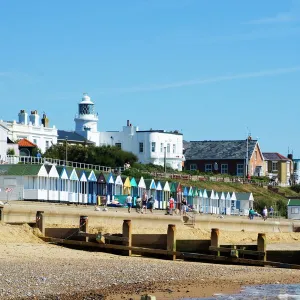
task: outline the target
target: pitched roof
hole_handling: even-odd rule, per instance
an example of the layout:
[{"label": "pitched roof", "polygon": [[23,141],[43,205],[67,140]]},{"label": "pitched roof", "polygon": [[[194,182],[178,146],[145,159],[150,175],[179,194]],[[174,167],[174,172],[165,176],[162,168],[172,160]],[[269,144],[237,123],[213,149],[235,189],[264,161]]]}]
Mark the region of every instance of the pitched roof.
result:
[{"label": "pitched roof", "polygon": [[43,165],[37,165],[39,164],[32,165],[28,164],[15,164],[13,165],[0,165],[0,175],[6,175],[23,176],[21,175],[30,176],[37,176]]},{"label": "pitched roof", "polygon": [[237,192],[235,193],[237,200],[252,200],[249,198],[253,198],[252,197],[251,193],[243,192]]},{"label": "pitched roof", "polygon": [[[220,160],[224,159],[228,160],[237,159],[244,160],[246,156],[247,146],[247,139],[243,140],[239,140],[209,141],[193,141],[189,142],[189,145],[186,150],[185,155],[186,160]],[[254,150],[258,140],[248,140],[248,157],[250,158]]]},{"label": "pitched roof", "polygon": [[18,143],[19,147],[37,147],[37,145],[31,142],[25,138],[21,139]]},{"label": "pitched roof", "polygon": [[276,152],[263,152],[263,156],[265,160],[282,161],[289,161],[290,159]]},{"label": "pitched roof", "polygon": [[289,199],[289,201],[287,205],[290,206],[300,206],[300,199]]},{"label": "pitched roof", "polygon": [[77,133],[73,131],[58,130],[58,139],[59,141],[66,140],[67,138],[68,142],[74,142],[81,143],[94,144],[94,142],[88,140],[84,137]]}]

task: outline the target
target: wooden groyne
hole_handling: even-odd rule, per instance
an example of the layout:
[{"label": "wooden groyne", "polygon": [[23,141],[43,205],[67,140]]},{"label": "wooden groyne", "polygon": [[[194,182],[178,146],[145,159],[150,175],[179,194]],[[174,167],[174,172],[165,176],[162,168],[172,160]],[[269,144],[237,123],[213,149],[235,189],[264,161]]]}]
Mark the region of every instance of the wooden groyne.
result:
[{"label": "wooden groyne", "polygon": [[[171,260],[184,259],[203,261],[214,263],[224,263],[249,265],[258,266],[267,266],[281,268],[300,269],[300,265],[281,261],[271,261],[267,260],[268,256],[267,249],[267,242],[265,233],[258,233],[256,245],[220,245],[220,232],[218,228],[211,229],[211,236],[210,240],[195,240],[181,241],[176,238],[176,224],[169,224],[165,234],[150,235],[146,234],[140,234],[136,235],[132,233],[132,220],[123,220],[122,234],[116,235],[99,233],[95,234],[89,233],[88,216],[80,216],[79,223],[79,227],[74,229],[67,229],[64,237],[50,236],[51,229],[45,228],[45,217],[44,212],[38,210],[36,220],[36,226],[40,231],[42,235],[41,239],[47,242],[64,245],[91,248],[101,251],[111,251],[124,255],[131,256],[132,254],[149,255],[158,255],[162,258]],[[197,250],[192,252],[191,248]],[[277,251],[279,255],[281,251]]]}]

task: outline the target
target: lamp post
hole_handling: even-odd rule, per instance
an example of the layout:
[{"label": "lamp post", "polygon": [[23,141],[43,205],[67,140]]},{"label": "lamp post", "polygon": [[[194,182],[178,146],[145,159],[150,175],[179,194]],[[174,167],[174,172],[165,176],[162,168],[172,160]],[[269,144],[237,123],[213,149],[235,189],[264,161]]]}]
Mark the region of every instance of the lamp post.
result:
[{"label": "lamp post", "polygon": [[166,173],[166,147],[164,147],[164,173]]},{"label": "lamp post", "polygon": [[65,146],[65,166],[67,166],[67,148],[68,136],[66,136],[65,141],[66,145]]}]

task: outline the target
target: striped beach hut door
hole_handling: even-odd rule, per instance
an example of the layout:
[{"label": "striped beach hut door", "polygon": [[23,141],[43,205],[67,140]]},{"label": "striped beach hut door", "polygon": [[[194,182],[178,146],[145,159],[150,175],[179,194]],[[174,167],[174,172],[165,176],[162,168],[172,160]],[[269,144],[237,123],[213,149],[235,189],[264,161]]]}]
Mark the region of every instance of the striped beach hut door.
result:
[{"label": "striped beach hut door", "polygon": [[166,181],[163,187],[163,209],[167,209],[167,205],[170,197],[170,186],[168,182],[169,181]]},{"label": "striped beach hut door", "polygon": [[109,203],[113,200],[113,196],[115,193],[115,189],[114,178],[112,173],[108,174],[106,181],[107,187],[107,203]]},{"label": "striped beach hut door", "polygon": [[163,207],[163,193],[162,186],[160,181],[158,181],[156,187],[156,198],[158,202],[157,205],[158,206],[154,208],[157,208],[162,209]]},{"label": "striped beach hut door", "polygon": [[96,199],[97,183],[97,179],[93,170],[91,170],[90,173],[87,178],[88,182],[88,203],[91,204],[96,204]]}]

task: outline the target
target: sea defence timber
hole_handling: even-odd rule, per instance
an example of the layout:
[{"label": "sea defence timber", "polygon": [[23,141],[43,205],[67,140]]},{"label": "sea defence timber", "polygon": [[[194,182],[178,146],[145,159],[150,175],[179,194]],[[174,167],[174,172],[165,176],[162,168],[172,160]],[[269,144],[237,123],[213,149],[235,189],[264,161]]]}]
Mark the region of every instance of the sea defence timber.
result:
[{"label": "sea defence timber", "polygon": [[[172,223],[178,228],[186,226],[182,217],[178,215],[166,215],[161,211],[155,211],[154,214],[139,214],[135,212],[128,214],[126,209],[111,208],[107,211],[95,211],[93,206],[70,206],[57,204],[33,203],[15,203],[12,205],[6,205],[0,209],[1,218],[0,222],[11,223],[36,223],[36,215],[37,211],[43,211],[47,218],[47,224],[56,224],[77,225],[79,216],[84,215],[89,217],[89,223],[91,226],[104,225],[109,225],[114,221],[121,222],[124,218],[131,219],[137,227],[138,226],[146,223],[150,224],[152,228],[160,228]],[[300,221],[296,222],[291,220],[279,219],[269,219],[265,221],[259,218],[250,221],[247,217],[229,216],[221,218],[215,215],[208,215],[194,214],[195,218],[194,227],[209,230],[213,228],[220,228],[227,231],[266,232],[293,232],[295,228],[300,227]]]}]

